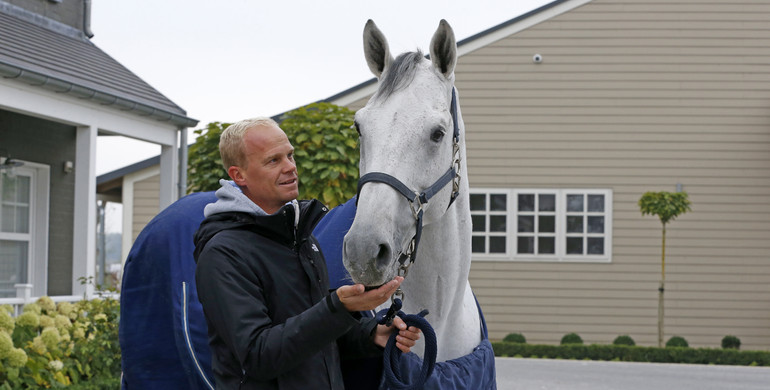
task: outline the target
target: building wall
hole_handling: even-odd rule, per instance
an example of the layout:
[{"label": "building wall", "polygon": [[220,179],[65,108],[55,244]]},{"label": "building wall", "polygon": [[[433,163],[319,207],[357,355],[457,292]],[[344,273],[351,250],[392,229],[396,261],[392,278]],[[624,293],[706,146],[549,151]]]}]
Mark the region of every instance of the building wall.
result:
[{"label": "building wall", "polygon": [[13,5],[73,27],[79,30],[83,30],[84,26],[84,15],[85,9],[83,0],[64,0],[60,2],[53,2],[49,0],[1,0]]},{"label": "building wall", "polygon": [[75,145],[76,133],[74,127],[6,111],[0,110],[0,149],[4,149],[11,153],[11,158],[50,165],[50,201],[48,267],[48,295],[71,295],[74,215],[74,174],[63,172],[64,161],[75,161],[76,150]]},{"label": "building wall", "polygon": [[159,200],[158,196],[160,185],[160,175],[158,174],[139,180],[135,181],[133,187],[133,200],[134,204],[132,226],[132,243],[135,241],[141,231],[159,212]]},{"label": "building wall", "polygon": [[[564,188],[611,189],[613,194],[613,243],[611,263],[491,261],[475,257],[470,281],[483,307],[492,339],[500,339],[510,332],[522,332],[530,343],[556,344],[568,332],[578,332],[587,343],[610,343],[617,335],[630,334],[640,345],[656,345],[658,288],[661,271],[661,225],[656,216],[642,217],[636,202],[645,191],[675,191],[678,183],[689,193],[694,209],[668,225],[666,252],[665,338],[682,335],[694,346],[718,347],[723,335],[737,335],[746,349],[770,349],[770,185],[770,44],[770,5],[763,1],[673,1],[596,0],[461,56],[455,74],[467,136],[469,181],[472,188]],[[347,106],[357,110],[366,103],[362,99]],[[542,54],[543,62],[533,63],[534,54]]]}]

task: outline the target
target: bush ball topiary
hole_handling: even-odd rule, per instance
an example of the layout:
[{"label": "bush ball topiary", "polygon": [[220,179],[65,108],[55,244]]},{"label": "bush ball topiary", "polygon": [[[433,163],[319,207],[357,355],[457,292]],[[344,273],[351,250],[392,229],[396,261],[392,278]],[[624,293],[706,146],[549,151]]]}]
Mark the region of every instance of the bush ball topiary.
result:
[{"label": "bush ball topiary", "polygon": [[689,347],[689,345],[687,341],[682,337],[678,336],[672,336],[666,343],[666,347]]},{"label": "bush ball topiary", "polygon": [[735,336],[731,335],[727,335],[722,339],[721,344],[722,348],[727,349],[736,349],[736,350],[740,349],[741,342],[739,338]]},{"label": "bush ball topiary", "polygon": [[635,346],[635,341],[628,335],[620,335],[613,341],[613,345],[620,345]]},{"label": "bush ball topiary", "polygon": [[511,333],[507,335],[506,335],[504,339],[502,340],[505,342],[526,344],[526,340],[524,336],[520,333]]},{"label": "bush ball topiary", "polygon": [[581,337],[576,333],[569,333],[564,336],[561,340],[561,345],[570,344],[583,344],[583,341]]}]

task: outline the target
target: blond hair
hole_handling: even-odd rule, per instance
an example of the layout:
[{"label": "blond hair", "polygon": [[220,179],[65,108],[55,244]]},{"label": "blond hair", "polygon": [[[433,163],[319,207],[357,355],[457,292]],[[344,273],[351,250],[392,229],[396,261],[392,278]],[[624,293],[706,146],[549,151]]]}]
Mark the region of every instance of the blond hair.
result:
[{"label": "blond hair", "polygon": [[245,154],[243,146],[243,139],[246,132],[252,129],[263,126],[267,127],[272,126],[279,127],[276,121],[268,117],[258,117],[240,121],[231,125],[224,130],[220,137],[219,146],[220,154],[224,168],[227,170],[232,166],[242,167],[245,162]]}]

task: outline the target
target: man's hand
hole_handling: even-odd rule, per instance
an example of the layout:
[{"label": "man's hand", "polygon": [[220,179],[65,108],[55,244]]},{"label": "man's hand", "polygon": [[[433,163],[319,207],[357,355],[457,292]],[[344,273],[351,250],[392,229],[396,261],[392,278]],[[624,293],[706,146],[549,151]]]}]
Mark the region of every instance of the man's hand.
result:
[{"label": "man's hand", "polygon": [[396,346],[404,353],[408,353],[420,337],[420,330],[414,326],[408,327],[400,317],[396,316],[391,327],[388,327],[384,325],[378,325],[374,337],[374,343],[381,347],[385,347],[389,338],[393,331],[398,330],[398,334],[396,337]]},{"label": "man's hand", "polygon": [[374,290],[366,291],[363,284],[348,285],[339,287],[336,292],[340,300],[348,311],[352,312],[373,310],[383,303],[387,301],[404,280],[403,276],[397,276],[394,279]]}]

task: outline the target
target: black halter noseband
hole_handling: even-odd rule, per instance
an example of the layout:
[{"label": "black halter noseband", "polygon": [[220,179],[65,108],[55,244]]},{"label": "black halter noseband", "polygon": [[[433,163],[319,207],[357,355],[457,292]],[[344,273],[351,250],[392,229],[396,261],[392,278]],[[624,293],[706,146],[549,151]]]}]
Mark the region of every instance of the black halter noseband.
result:
[{"label": "black halter noseband", "polygon": [[[377,182],[389,185],[401,194],[409,203],[416,221],[416,231],[406,252],[401,254],[398,260],[400,264],[399,273],[405,277],[409,266],[414,262],[422,231],[423,223],[423,206],[448,183],[453,182],[453,187],[448,208],[452,204],[459,194],[460,172],[459,133],[459,125],[457,115],[455,90],[453,86],[450,111],[453,121],[453,158],[450,168],[436,182],[421,193],[412,190],[396,178],[388,174],[380,172],[371,172],[364,175],[359,179],[357,191],[357,203],[363,185],[370,182]],[[406,264],[407,257],[411,261]]]}]

